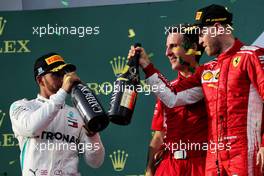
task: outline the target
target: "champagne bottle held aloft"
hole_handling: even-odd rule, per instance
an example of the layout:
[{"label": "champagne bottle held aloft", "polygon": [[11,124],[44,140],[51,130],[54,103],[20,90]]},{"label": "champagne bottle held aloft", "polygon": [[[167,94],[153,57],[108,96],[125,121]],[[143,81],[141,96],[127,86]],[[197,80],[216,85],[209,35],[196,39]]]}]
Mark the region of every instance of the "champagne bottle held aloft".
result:
[{"label": "champagne bottle held aloft", "polygon": [[[114,84],[114,90],[111,97],[110,108],[108,112],[108,115],[110,119],[110,121],[116,124],[121,125],[127,125],[131,122],[132,114],[133,114],[137,96],[137,86],[139,86],[139,61],[140,53],[138,52],[136,53],[135,53],[134,57],[130,59],[129,60],[127,64],[124,68],[122,73],[117,77],[117,79]],[[133,46],[138,47],[136,46],[141,46],[140,44],[136,44]]]},{"label": "champagne bottle held aloft", "polygon": [[74,105],[77,109],[82,117],[84,121],[85,127],[89,132],[97,132],[101,131],[107,127],[109,123],[109,119],[100,103],[97,99],[95,95],[93,93],[85,84],[81,83],[78,83],[73,86],[71,93],[72,101]]}]

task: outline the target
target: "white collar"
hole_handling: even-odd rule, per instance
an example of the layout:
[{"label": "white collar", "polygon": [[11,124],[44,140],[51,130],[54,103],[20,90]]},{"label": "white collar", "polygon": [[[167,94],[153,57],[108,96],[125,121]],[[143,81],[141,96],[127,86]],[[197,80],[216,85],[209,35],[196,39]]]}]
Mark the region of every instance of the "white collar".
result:
[{"label": "white collar", "polygon": [[48,102],[50,100],[44,97],[39,94],[37,96],[37,100],[43,103],[46,102]]}]

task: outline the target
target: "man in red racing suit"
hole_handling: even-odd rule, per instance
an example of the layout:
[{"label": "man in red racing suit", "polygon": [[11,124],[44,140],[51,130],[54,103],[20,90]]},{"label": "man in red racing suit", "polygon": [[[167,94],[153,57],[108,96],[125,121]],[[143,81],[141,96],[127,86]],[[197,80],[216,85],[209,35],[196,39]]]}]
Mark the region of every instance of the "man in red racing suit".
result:
[{"label": "man in red racing suit", "polygon": [[[148,161],[146,171],[146,176],[183,176],[181,175],[190,176],[204,176],[205,174],[206,151],[202,149],[203,145],[207,143],[207,116],[204,101],[202,100],[192,104],[189,104],[180,101],[177,107],[169,108],[158,99],[155,108],[152,124],[152,128],[155,132],[149,146],[149,150]],[[193,73],[193,68],[190,68],[190,64],[183,61],[182,57],[187,57],[193,60],[197,66],[204,48],[198,44],[199,38],[198,34],[182,34],[176,30],[175,31],[171,30],[167,37],[166,46],[166,54],[173,70],[178,72],[178,76],[174,81],[170,82],[172,85],[176,85],[177,83],[190,77]],[[199,55],[189,55],[187,56],[184,54],[191,50],[197,52],[199,49]],[[193,26],[186,24],[178,24],[175,28],[184,26],[186,28],[190,28]],[[200,87],[195,88],[201,90],[201,87]],[[204,98],[200,95],[200,99]],[[172,51],[177,50],[176,53]],[[188,105],[180,105],[182,104],[186,104]]]},{"label": "man in red racing suit", "polygon": [[[264,146],[263,130],[262,126],[263,112],[264,86],[264,75],[263,70],[264,64],[260,62],[260,58],[264,60],[264,52],[256,47],[254,52],[247,47],[242,48],[242,43],[237,40],[232,48],[228,51],[222,54],[214,61],[212,61],[200,67],[195,74],[195,75],[173,86],[169,84],[159,72],[150,63],[144,70],[148,79],[148,83],[158,85],[166,84],[166,92],[157,93],[160,99],[165,103],[170,102],[167,106],[171,107],[175,106],[173,102],[177,99],[175,93],[197,86],[202,86],[203,91],[198,93],[204,93],[209,122],[208,125],[208,141],[212,141],[218,145],[218,149],[217,154],[208,150],[207,157],[206,170],[208,175],[215,175],[216,167],[219,167],[221,174],[224,169],[227,174],[250,175],[257,169],[255,161],[257,152],[260,146]],[[237,63],[236,59],[241,60]],[[218,159],[218,166],[216,163]],[[194,100],[196,95],[194,94]]]},{"label": "man in red racing suit", "polygon": [[[205,173],[205,163],[206,151],[203,151],[202,147],[207,141],[207,116],[206,111],[203,100],[197,102],[193,104],[171,108],[166,107],[160,100],[157,100],[155,111],[152,123],[153,127],[152,128],[159,131],[163,131],[165,134],[163,141],[163,145],[162,149],[165,151],[160,162],[156,167],[155,176],[168,176],[172,175],[177,176],[186,175],[191,176],[203,176]],[[177,80],[171,82],[172,85],[174,85],[178,82],[186,79],[179,71]],[[187,156],[175,156],[178,154],[183,154]]]},{"label": "man in red racing suit", "polygon": [[[231,34],[222,34],[209,39],[208,35],[200,37],[206,52],[209,56],[216,55],[216,59],[199,67],[196,71],[194,75],[182,81],[175,85],[171,85],[165,78],[150,62],[143,48],[133,48],[130,50],[129,57],[137,50],[141,51],[140,64],[143,68],[147,78],[147,82],[151,85],[158,85],[158,87],[166,86],[165,91],[160,91],[154,92],[164,104],[169,107],[174,107],[180,100],[187,99],[194,102],[201,94],[204,94],[205,101],[208,114],[208,142],[217,145],[217,151],[208,148],[206,164],[206,175],[235,175],[239,176],[254,175],[261,175],[264,163],[264,144],[263,125],[262,121],[264,116],[263,110],[264,90],[264,49],[254,46],[244,46],[239,40],[234,38]],[[214,12],[218,12],[219,16],[219,10],[225,11],[223,6],[212,5],[199,11],[197,19],[209,18],[214,15]],[[226,27],[224,23],[215,21],[224,19],[231,20],[228,18],[222,18],[216,16],[211,27]],[[190,88],[201,86],[203,91],[194,91]],[[213,40],[219,42],[212,44]],[[207,13],[210,9],[210,15]]]}]

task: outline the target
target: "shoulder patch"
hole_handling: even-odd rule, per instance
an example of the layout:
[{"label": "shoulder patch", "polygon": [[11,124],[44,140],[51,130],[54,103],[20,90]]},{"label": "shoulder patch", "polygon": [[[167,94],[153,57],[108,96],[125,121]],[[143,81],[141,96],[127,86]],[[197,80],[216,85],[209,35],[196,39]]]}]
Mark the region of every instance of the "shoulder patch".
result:
[{"label": "shoulder patch", "polygon": [[253,46],[244,46],[239,49],[241,50],[246,50],[255,51],[259,49],[259,47]]},{"label": "shoulder patch", "polygon": [[263,62],[264,62],[264,55],[260,55],[262,56],[258,56],[260,61]]},{"label": "shoulder patch", "polygon": [[17,116],[22,112],[24,111],[28,111],[31,110],[27,107],[21,104],[15,103],[11,105],[10,110],[10,116],[12,116],[16,118],[17,120]]},{"label": "shoulder patch", "polygon": [[262,68],[264,71],[264,55],[260,55],[262,56],[258,56],[261,66],[262,64]]}]

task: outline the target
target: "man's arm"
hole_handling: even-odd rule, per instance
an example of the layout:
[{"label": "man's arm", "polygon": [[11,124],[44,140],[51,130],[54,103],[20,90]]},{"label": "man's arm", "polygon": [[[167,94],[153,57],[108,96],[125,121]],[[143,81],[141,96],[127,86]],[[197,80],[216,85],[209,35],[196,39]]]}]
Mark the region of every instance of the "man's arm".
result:
[{"label": "man's arm", "polygon": [[[131,48],[128,54],[128,58],[132,58],[135,54],[137,52],[141,53],[140,54],[139,63],[146,75],[147,83],[152,86],[156,85],[157,90],[153,91],[158,98],[168,107],[171,108],[176,106],[180,106],[188,104],[192,104],[197,102],[202,99],[204,95],[202,91],[200,79],[201,79],[201,74],[203,67],[199,67],[195,73],[194,75],[178,84],[176,86],[172,86],[162,74],[154,67],[144,49],[140,47],[134,48],[132,45]],[[180,93],[179,94],[180,91],[185,91]]]},{"label": "man's arm", "polygon": [[163,140],[166,128],[165,129],[164,118],[164,104],[158,99],[157,99],[154,110],[154,114],[152,120],[152,130],[155,131],[151,141],[149,145],[148,152],[147,164],[146,171],[146,176],[153,176],[155,171],[155,154],[160,151],[160,147],[162,146],[163,142]]},{"label": "man's arm", "polygon": [[250,81],[251,81],[254,86],[258,91],[263,101],[264,99],[264,49],[258,49],[257,51],[253,52],[252,53],[247,60],[248,61],[247,65],[247,69]]},{"label": "man's arm", "polygon": [[163,143],[164,133],[163,131],[155,131],[152,139],[149,146],[148,151],[148,158],[146,170],[146,176],[153,176],[155,172],[155,159],[154,157],[157,152],[159,152],[160,148],[161,147]]},{"label": "man's arm", "polygon": [[[250,55],[248,59],[247,57],[247,69],[250,81],[254,86],[258,92],[262,100],[262,103],[264,100],[264,49],[259,49],[254,52],[249,52]],[[263,173],[264,165],[264,128],[263,122],[264,124],[263,107],[263,103],[262,104],[262,120],[261,139],[262,137],[260,148],[257,154],[257,165],[260,165],[262,173]],[[261,100],[259,100],[260,102],[261,104]]]},{"label": "man's arm", "polygon": [[57,114],[59,110],[63,108],[67,94],[71,89],[75,81],[80,81],[79,77],[77,76],[75,72],[71,72],[64,75],[63,83],[61,88],[54,94],[49,97],[49,101],[46,101],[43,105],[36,109],[30,105],[28,101],[24,100],[21,100],[13,103],[10,108],[10,116],[13,130],[15,134],[27,137],[33,137],[41,134],[42,131],[50,124]]},{"label": "man's arm", "polygon": [[82,127],[81,136],[81,141],[80,139],[81,146],[84,146],[84,158],[86,162],[90,167],[94,168],[98,168],[103,164],[105,155],[105,150],[100,137],[99,133],[94,134],[96,135],[90,136],[84,127]]},{"label": "man's arm", "polygon": [[179,81],[176,85],[172,86],[169,82],[152,64],[148,64],[148,66],[143,69],[146,75],[146,81],[150,86],[154,86],[155,85],[158,89],[152,92],[167,106],[167,107],[172,108],[176,106],[180,106],[195,103],[199,101],[204,97],[200,83],[200,72],[198,68],[198,70],[193,76],[188,78],[185,80]]},{"label": "man's arm", "polygon": [[33,137],[41,134],[42,131],[49,125],[63,105],[65,101],[67,94],[62,88],[58,92],[50,97],[50,101],[44,103],[41,107],[36,110],[31,108],[28,104],[28,101],[24,100],[21,100],[13,103],[10,108],[10,116],[12,124],[12,127],[16,135],[19,135],[27,137]]}]

